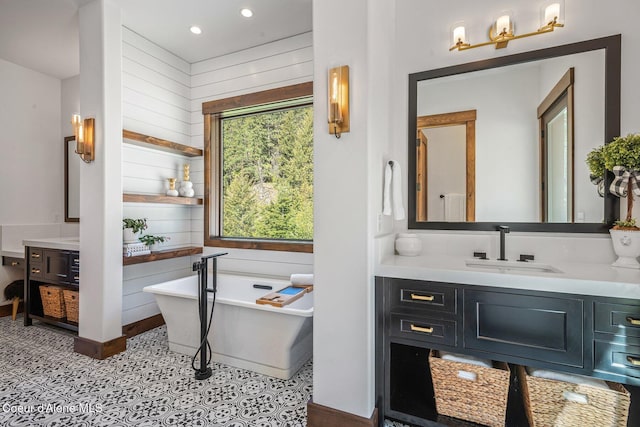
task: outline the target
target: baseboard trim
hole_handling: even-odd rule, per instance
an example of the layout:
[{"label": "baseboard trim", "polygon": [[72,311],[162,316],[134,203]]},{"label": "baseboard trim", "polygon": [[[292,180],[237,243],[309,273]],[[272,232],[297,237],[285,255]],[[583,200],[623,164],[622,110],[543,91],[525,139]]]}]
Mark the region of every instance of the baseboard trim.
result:
[{"label": "baseboard trim", "polygon": [[369,419],[315,403],[311,400],[307,403],[307,427],[335,427],[339,426],[360,427],[376,427],[378,423],[378,411],[376,407]]},{"label": "baseboard trim", "polygon": [[[0,317],[12,316],[12,303],[4,305],[0,305]],[[18,308],[18,313],[22,313],[24,308],[23,301],[20,301]]]},{"label": "baseboard trim", "polygon": [[126,336],[123,335],[107,342],[98,342],[86,338],[78,337],[74,337],[74,352],[96,359],[103,360],[114,355],[126,351]]},{"label": "baseboard trim", "polygon": [[122,334],[126,336],[127,338],[131,338],[135,336],[165,324],[165,321],[161,313],[153,316],[122,326]]}]

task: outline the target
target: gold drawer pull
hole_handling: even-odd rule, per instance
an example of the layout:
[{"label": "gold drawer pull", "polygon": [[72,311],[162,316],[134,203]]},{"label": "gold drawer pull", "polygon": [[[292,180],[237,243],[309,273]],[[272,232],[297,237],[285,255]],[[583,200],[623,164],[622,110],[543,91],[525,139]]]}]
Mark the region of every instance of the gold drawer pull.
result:
[{"label": "gold drawer pull", "polygon": [[636,319],[629,316],[626,319],[630,324],[636,326],[640,326],[640,319]]},{"label": "gold drawer pull", "polygon": [[78,281],[79,280],[79,276],[74,276],[74,280]]},{"label": "gold drawer pull", "polygon": [[74,260],[74,264],[79,264],[79,259],[77,258],[75,259]]},{"label": "gold drawer pull", "polygon": [[640,359],[635,358],[630,356],[627,356],[627,361],[633,365],[636,366],[640,366]]},{"label": "gold drawer pull", "polygon": [[434,300],[434,296],[430,295],[420,295],[412,293],[411,294],[411,299],[413,300],[428,301],[432,301]]},{"label": "gold drawer pull", "polygon": [[16,261],[12,261],[11,264],[11,266],[18,266],[19,264],[20,263]]},{"label": "gold drawer pull", "polygon": [[32,268],[31,271],[31,273],[37,274],[41,272],[41,270],[40,269]]},{"label": "gold drawer pull", "polygon": [[[416,326],[413,323],[412,325],[411,323],[410,328],[411,331],[420,332],[431,334],[433,331],[433,327],[428,327],[428,328]],[[639,364],[640,362],[640,361],[638,362]]]},{"label": "gold drawer pull", "polygon": [[36,258],[36,259],[40,258],[40,254],[36,253],[32,253],[31,256],[32,258]]}]

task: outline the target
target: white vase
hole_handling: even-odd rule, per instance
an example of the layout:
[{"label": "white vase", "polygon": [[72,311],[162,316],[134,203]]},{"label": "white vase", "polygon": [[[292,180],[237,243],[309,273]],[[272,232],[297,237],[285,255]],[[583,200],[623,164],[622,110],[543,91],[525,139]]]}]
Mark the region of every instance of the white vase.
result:
[{"label": "white vase", "polygon": [[187,197],[192,197],[194,196],[193,183],[189,181],[183,181],[181,184],[179,192],[180,196]]},{"label": "white vase", "polygon": [[134,243],[138,242],[138,234],[134,233],[132,228],[126,228],[124,229],[123,230],[123,242],[126,243]]},{"label": "white vase", "polygon": [[404,256],[415,256],[420,255],[422,248],[422,243],[420,238],[415,234],[399,233],[395,241],[395,248],[399,255]]},{"label": "white vase", "polygon": [[160,242],[157,242],[150,245],[149,248],[151,252],[158,252],[162,249],[161,248]]},{"label": "white vase", "polygon": [[612,265],[618,267],[640,269],[640,264],[637,259],[640,255],[640,231],[630,230],[616,230],[610,229],[610,233],[612,240],[614,250],[618,258]]}]

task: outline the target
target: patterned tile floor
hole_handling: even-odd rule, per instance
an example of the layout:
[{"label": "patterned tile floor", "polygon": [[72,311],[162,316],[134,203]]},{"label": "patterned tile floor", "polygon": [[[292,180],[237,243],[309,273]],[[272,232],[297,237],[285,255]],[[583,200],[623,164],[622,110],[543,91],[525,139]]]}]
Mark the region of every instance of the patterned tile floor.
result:
[{"label": "patterned tile floor", "polygon": [[312,361],[308,362],[291,380],[282,380],[219,364],[212,364],[214,375],[206,381],[195,381],[190,357],[169,351],[165,327],[157,328],[128,340],[127,351],[103,361],[91,359],[73,352],[73,335],[60,329],[41,324],[25,328],[20,317],[14,323],[9,316],[0,320],[0,426],[45,426],[49,427],[86,426],[277,426],[304,426],[306,422],[306,404],[312,393]]}]

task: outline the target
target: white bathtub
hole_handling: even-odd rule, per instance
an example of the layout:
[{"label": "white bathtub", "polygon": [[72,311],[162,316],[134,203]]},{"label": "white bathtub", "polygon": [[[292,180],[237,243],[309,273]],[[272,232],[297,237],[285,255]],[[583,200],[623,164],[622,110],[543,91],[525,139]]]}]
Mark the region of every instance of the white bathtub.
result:
[{"label": "white bathtub", "polygon": [[[313,292],[306,294],[298,300],[282,308],[255,304],[256,299],[272,291],[264,289],[254,289],[253,284],[271,285],[274,292],[289,285],[288,281],[257,278],[246,276],[219,274],[214,315],[209,337],[213,353],[212,359],[218,362],[279,378],[289,379],[312,355]],[[145,287],[144,292],[153,292],[166,323],[170,350],[189,355],[194,355],[199,346],[200,330],[197,296],[199,278],[195,275]],[[208,307],[210,311],[212,298],[210,294]],[[209,288],[213,284],[209,276]]]}]

